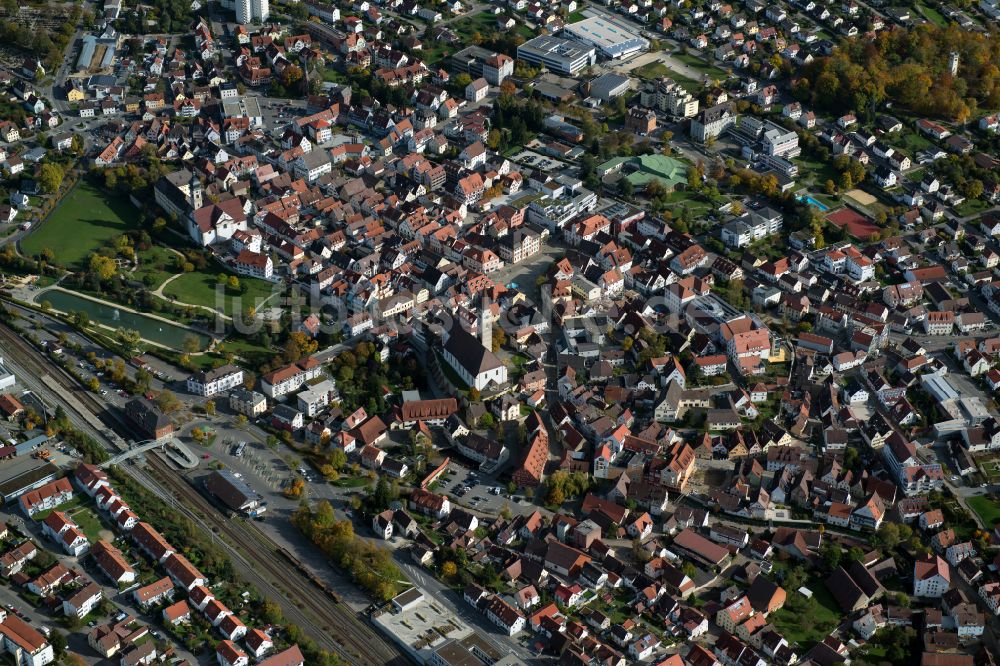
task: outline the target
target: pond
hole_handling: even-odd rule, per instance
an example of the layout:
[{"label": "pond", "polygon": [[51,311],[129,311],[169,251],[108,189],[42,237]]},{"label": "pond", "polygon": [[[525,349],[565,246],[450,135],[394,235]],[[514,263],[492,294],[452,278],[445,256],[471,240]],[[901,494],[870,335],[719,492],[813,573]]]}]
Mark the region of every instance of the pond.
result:
[{"label": "pond", "polygon": [[92,321],[114,328],[121,327],[138,330],[144,340],[183,351],[185,339],[191,335],[199,340],[199,349],[205,349],[211,341],[210,337],[183,327],[79,296],[62,290],[55,289],[44,292],[36,301],[48,301],[54,309],[67,313],[78,311],[85,311]]}]

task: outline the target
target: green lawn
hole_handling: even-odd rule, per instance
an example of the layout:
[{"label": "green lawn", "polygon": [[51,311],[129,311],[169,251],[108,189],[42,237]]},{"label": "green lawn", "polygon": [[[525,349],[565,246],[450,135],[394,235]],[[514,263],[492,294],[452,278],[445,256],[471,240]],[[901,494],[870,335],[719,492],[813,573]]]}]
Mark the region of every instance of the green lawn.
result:
[{"label": "green lawn", "polygon": [[52,214],[21,242],[22,251],[29,256],[35,256],[45,248],[52,250],[58,263],[71,269],[78,270],[84,266],[88,256],[113,238],[135,226],[139,213],[126,199],[109,197],[90,184],[82,181],[79,186],[66,196]]},{"label": "green lawn", "polygon": [[666,196],[666,201],[669,205],[668,208],[672,213],[675,218],[679,218],[681,213],[681,208],[687,209],[691,214],[693,219],[698,219],[717,209],[719,204],[717,205],[711,202],[700,199],[696,193],[686,190],[677,190]]},{"label": "green lawn", "polygon": [[162,293],[168,298],[184,304],[205,306],[217,310],[221,307],[224,313],[231,316],[234,308],[234,301],[238,301],[237,312],[248,306],[259,306],[259,302],[271,296],[275,285],[265,280],[244,277],[240,277],[240,284],[246,288],[243,294],[218,285],[217,275],[198,271],[183,274],[166,286]]},{"label": "green lawn", "polygon": [[683,53],[673,55],[679,60],[687,65],[696,69],[707,75],[713,79],[726,79],[730,74],[716,66],[709,63],[697,56]]},{"label": "green lawn", "polygon": [[790,642],[804,648],[808,648],[821,641],[838,625],[841,613],[835,601],[823,582],[817,579],[812,579],[806,585],[813,593],[812,599],[807,599],[796,591],[788,590],[788,600],[783,608],[769,616],[776,629]]},{"label": "green lawn", "polygon": [[671,75],[672,71],[666,65],[661,62],[653,61],[631,70],[632,74],[644,80],[653,79]]},{"label": "green lawn", "polygon": [[40,523],[54,511],[60,511],[68,514],[72,512],[72,510],[82,505],[83,498],[78,495],[74,495],[74,498],[56,507],[39,512],[33,515],[32,519],[36,522]]},{"label": "green lawn", "polygon": [[222,355],[231,352],[253,364],[266,362],[272,358],[274,354],[272,350],[253,343],[245,339],[236,338],[225,341],[215,349]]},{"label": "green lawn", "polygon": [[893,145],[901,146],[905,153],[913,160],[915,160],[917,153],[928,148],[934,146],[933,142],[922,135],[914,131],[904,130],[898,139],[892,141]]},{"label": "green lawn", "polygon": [[342,476],[332,483],[332,485],[347,488],[357,488],[370,485],[371,481],[368,477],[360,477]]},{"label": "green lawn", "polygon": [[350,82],[349,78],[343,73],[331,67],[327,67],[324,71],[323,75],[324,81],[340,84],[349,84]]},{"label": "green lawn", "polygon": [[149,289],[154,289],[179,271],[174,266],[179,257],[164,247],[154,245],[145,250],[141,250],[137,253],[139,265],[132,277],[145,283]]},{"label": "green lawn", "polygon": [[988,483],[996,483],[1000,482],[1000,460],[996,456],[986,455],[977,459],[978,469]]},{"label": "green lawn", "polygon": [[441,43],[433,46],[425,45],[417,52],[417,56],[422,60],[431,64],[442,62],[455,50],[451,45]]},{"label": "green lawn", "polygon": [[962,217],[982,212],[984,210],[990,207],[989,203],[981,199],[976,199],[968,198],[963,203],[955,207],[955,212]]},{"label": "green lawn", "polygon": [[465,41],[468,42],[474,33],[478,32],[480,36],[484,38],[491,34],[499,31],[498,21],[499,16],[491,13],[483,12],[475,15],[464,17],[451,23],[449,27]]},{"label": "green lawn", "polygon": [[994,526],[1000,522],[1000,504],[986,496],[971,496],[967,500],[969,506],[982,520],[987,528]]},{"label": "green lawn", "polygon": [[811,178],[811,182],[818,188],[824,187],[827,180],[833,180],[835,184],[839,181],[840,174],[833,168],[832,164],[801,156],[792,160],[799,166],[800,177],[804,179]]},{"label": "green lawn", "polygon": [[701,87],[701,83],[669,68],[668,66],[661,62],[654,61],[631,70],[631,74],[645,80],[650,80],[665,77],[669,77],[690,92],[697,92]]},{"label": "green lawn", "polygon": [[106,530],[98,517],[90,507],[82,507],[70,514],[71,518],[78,524],[81,530],[92,543],[100,539],[101,532]]},{"label": "green lawn", "polygon": [[919,2],[916,4],[918,11],[919,9],[930,22],[940,27],[945,27],[947,24],[945,17],[935,9],[925,4]]}]

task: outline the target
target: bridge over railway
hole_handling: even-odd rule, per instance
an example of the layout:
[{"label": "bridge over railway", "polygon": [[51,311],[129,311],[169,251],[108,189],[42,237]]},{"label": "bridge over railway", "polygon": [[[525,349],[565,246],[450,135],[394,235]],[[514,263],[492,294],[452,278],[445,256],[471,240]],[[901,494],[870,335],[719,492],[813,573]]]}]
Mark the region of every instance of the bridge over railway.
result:
[{"label": "bridge over railway", "polygon": [[[100,464],[100,468],[105,469],[111,466],[120,464],[130,459],[152,450],[161,449],[173,460],[183,467],[190,468],[197,466],[197,458],[184,444],[172,437],[141,441],[130,444],[127,450]],[[167,446],[171,447],[172,451],[167,451]]]}]

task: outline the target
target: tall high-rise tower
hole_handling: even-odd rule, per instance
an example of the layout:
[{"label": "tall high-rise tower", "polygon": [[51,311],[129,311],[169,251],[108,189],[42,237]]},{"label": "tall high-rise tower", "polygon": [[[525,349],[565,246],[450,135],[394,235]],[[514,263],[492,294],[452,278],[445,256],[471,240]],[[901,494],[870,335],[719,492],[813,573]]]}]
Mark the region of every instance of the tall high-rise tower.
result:
[{"label": "tall high-rise tower", "polygon": [[269,0],[235,0],[235,9],[237,22],[243,25],[254,23],[261,23],[267,20],[269,16]]},{"label": "tall high-rise tower", "polygon": [[960,60],[960,56],[958,52],[952,51],[949,55],[948,70],[952,76],[957,76]]}]

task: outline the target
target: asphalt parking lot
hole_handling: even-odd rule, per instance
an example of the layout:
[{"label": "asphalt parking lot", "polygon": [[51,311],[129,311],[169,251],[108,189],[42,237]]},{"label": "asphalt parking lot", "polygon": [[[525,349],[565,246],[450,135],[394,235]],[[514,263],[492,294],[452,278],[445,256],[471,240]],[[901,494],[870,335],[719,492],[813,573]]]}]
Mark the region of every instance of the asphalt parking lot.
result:
[{"label": "asphalt parking lot", "polygon": [[[438,482],[437,492],[447,495],[453,505],[485,514],[498,515],[506,505],[512,513],[531,513],[535,508],[522,497],[510,496],[507,491],[506,485],[496,481],[495,476],[487,475],[471,469],[453,461],[444,476]],[[466,490],[459,495],[460,489],[464,486]]]},{"label": "asphalt parking lot", "polygon": [[[210,447],[203,447],[210,457],[206,462],[217,460],[227,468],[240,475],[246,483],[265,496],[267,491],[278,492],[292,476],[292,471],[284,460],[278,455],[277,451],[272,451],[245,432],[234,429],[220,429],[215,432],[216,438]],[[246,442],[245,446],[239,447],[241,442]]]}]

